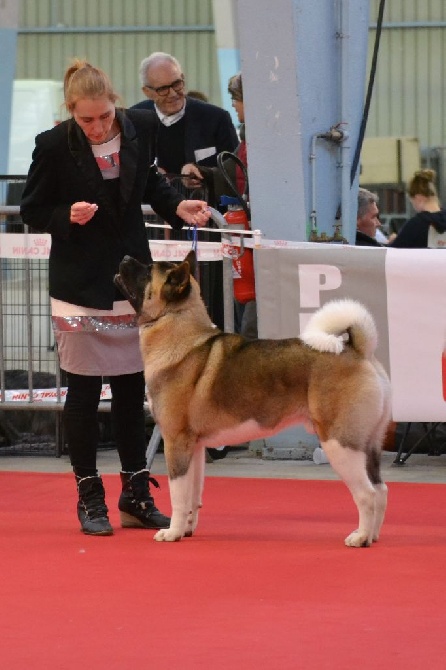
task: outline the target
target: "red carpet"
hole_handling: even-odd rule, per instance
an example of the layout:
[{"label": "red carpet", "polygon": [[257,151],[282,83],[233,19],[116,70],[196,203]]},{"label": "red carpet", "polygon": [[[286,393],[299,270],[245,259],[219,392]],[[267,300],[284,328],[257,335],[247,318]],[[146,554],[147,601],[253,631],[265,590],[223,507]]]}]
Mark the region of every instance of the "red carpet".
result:
[{"label": "red carpet", "polygon": [[[380,542],[369,549],[344,548],[343,539],[356,525],[356,512],[346,488],[341,482],[207,478],[204,505],[197,536],[170,545],[153,542],[153,531],[119,529],[116,506],[119,490],[118,476],[104,476],[115,536],[88,538],[79,532],[75,512],[75,486],[71,475],[23,473],[1,473],[0,527],[2,578],[0,589],[0,666],[17,670],[131,670],[135,668],[161,670],[248,670],[343,669],[347,667],[444,670],[446,659],[446,486],[390,483],[389,510]],[[160,476],[162,488],[155,498],[164,512],[169,510],[167,480]]]}]

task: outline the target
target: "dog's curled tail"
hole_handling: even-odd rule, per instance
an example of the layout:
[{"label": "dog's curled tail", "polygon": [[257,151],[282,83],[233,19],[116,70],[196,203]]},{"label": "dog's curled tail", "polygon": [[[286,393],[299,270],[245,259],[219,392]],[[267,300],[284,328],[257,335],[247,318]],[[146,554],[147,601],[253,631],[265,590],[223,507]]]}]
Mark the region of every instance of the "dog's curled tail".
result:
[{"label": "dog's curled tail", "polygon": [[350,337],[350,345],[361,355],[368,358],[374,354],[378,340],[376,326],[373,318],[369,311],[359,302],[347,299],[328,302],[311,317],[300,338],[306,344],[312,348],[320,351],[339,354],[345,349],[345,340],[344,335],[348,330]]}]

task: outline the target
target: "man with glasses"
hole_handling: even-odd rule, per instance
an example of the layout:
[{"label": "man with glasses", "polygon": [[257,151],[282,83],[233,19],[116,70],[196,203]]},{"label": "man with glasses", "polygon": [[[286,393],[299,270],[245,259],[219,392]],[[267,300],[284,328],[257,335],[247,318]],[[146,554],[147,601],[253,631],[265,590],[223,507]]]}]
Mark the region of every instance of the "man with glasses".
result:
[{"label": "man with glasses", "polygon": [[148,99],[136,104],[134,108],[154,109],[160,121],[158,137],[158,167],[166,173],[180,175],[183,164],[192,162],[208,167],[217,166],[216,156],[223,151],[234,151],[238,145],[238,137],[229,113],[218,106],[187,96],[185,80],[180,63],[171,55],[161,52],[155,52],[141,62],[139,73],[143,91]]},{"label": "man with glasses", "polygon": [[[219,107],[191,96],[187,96],[185,80],[180,63],[171,55],[161,52],[154,52],[140,63],[139,74],[143,92],[148,99],[136,104],[133,108],[154,109],[160,121],[159,125],[157,145],[157,162],[159,170],[171,175],[180,175],[182,167],[187,163],[195,163],[201,166],[210,167],[217,167],[217,155],[223,151],[234,152],[240,142],[229,112]],[[224,329],[223,291],[223,273],[221,260],[201,265],[200,272],[200,282],[202,293],[213,321],[219,328]],[[220,235],[208,232],[209,241],[220,241]],[[212,450],[214,457],[222,457],[226,453],[225,448],[219,456],[217,450]],[[170,231],[171,238],[181,236],[179,232]],[[173,181],[174,185],[177,186],[183,182]]]}]

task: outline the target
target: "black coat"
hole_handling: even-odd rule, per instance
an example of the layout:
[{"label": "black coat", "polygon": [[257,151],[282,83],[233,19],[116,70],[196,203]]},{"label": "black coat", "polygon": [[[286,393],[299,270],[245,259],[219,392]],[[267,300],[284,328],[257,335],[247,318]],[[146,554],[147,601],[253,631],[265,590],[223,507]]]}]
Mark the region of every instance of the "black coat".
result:
[{"label": "black coat", "polygon": [[[186,163],[194,163],[198,162],[200,166],[212,167],[217,165],[217,155],[223,151],[234,152],[239,143],[238,137],[230,115],[227,111],[215,105],[188,97],[184,116],[185,124],[185,141],[184,150]],[[154,109],[154,102],[148,99],[134,105],[131,109]],[[215,147],[215,151],[210,155],[198,161],[196,157],[196,151],[210,149]]]},{"label": "black coat", "polygon": [[429,230],[432,225],[438,233],[443,234],[446,230],[446,210],[441,210],[436,212],[421,211],[407,221],[401,228],[393,242],[389,243],[389,247],[404,248],[428,248],[428,244]]},{"label": "black coat", "polygon": [[384,246],[375,239],[366,234],[361,231],[357,230],[356,233],[356,246],[369,246],[382,247]]},{"label": "black coat", "polygon": [[[109,194],[88,142],[81,128],[71,119],[37,136],[33,157],[21,203],[21,215],[24,222],[36,230],[52,234],[52,240],[49,264],[49,296],[74,304],[99,309],[112,309],[113,301],[118,298],[113,282],[113,278],[123,257],[128,254],[145,263],[151,262],[148,240],[141,210],[141,202],[149,202],[157,213],[175,228],[182,228],[183,222],[175,213],[179,202],[184,199],[151,166],[155,157],[157,119],[155,113],[139,110],[117,111],[117,118],[121,129],[119,203],[115,206]],[[79,200],[98,204],[98,210],[89,222],[83,226],[70,223],[70,207]]]}]

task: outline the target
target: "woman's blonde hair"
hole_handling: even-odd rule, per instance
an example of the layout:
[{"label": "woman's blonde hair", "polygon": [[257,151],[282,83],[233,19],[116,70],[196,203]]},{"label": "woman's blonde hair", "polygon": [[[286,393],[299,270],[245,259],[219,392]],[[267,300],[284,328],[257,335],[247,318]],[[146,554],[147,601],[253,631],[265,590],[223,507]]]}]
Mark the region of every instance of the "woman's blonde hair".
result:
[{"label": "woman's blonde hair", "polygon": [[115,92],[108,76],[100,69],[93,66],[85,60],[79,59],[74,59],[66,71],[64,77],[64,92],[65,104],[68,111],[72,112],[78,100],[84,98],[96,99],[102,97],[107,97],[114,105],[120,96]]},{"label": "woman's blonde hair", "polygon": [[425,197],[429,197],[438,196],[435,184],[436,178],[436,172],[431,169],[423,169],[416,172],[409,183],[407,191],[409,196],[413,197],[417,195],[422,195]]}]

